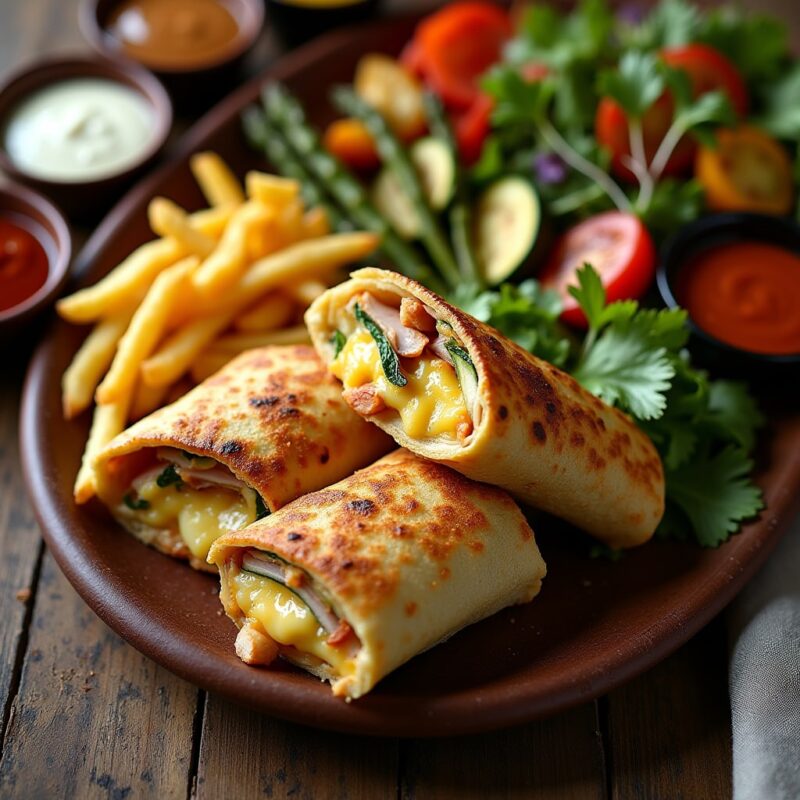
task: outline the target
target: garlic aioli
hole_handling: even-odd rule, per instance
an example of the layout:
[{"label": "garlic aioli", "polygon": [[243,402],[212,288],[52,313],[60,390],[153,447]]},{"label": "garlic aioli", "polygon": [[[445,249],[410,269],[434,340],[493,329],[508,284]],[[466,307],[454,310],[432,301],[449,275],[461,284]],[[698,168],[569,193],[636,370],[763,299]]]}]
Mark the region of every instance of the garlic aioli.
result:
[{"label": "garlic aioli", "polygon": [[45,179],[68,181],[92,180],[116,174],[134,163],[151,144],[155,115],[146,100],[134,89],[118,82],[97,78],[77,78],[58,82],[34,92],[17,105],[5,126],[3,147],[16,165],[32,175]]}]

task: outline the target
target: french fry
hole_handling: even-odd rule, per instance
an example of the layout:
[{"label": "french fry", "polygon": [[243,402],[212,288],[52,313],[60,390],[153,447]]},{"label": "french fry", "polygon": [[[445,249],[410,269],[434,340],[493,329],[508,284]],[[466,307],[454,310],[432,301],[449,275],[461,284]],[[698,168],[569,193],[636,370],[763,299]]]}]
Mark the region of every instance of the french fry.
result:
[{"label": "french fry", "polygon": [[328,235],[331,231],[327,213],[322,207],[316,207],[311,209],[304,214],[302,222],[303,232],[303,238],[315,238]]},{"label": "french fry", "polygon": [[97,385],[112,362],[119,341],[123,335],[130,321],[132,313],[121,313],[99,322],[86,338],[64,373],[62,379],[62,406],[65,419],[72,419],[91,405]]},{"label": "french fry", "polygon": [[281,291],[273,291],[268,294],[251,308],[236,317],[233,324],[236,329],[243,332],[274,330],[287,324],[296,313],[296,306],[292,299]]},{"label": "french fry", "polygon": [[246,174],[245,179],[246,192],[249,197],[267,206],[281,208],[300,198],[300,185],[298,181],[257,171],[251,171]]},{"label": "french fry", "polygon": [[56,306],[60,317],[77,324],[92,322],[102,317],[136,305],[159,273],[185,255],[187,250],[178,242],[170,239],[162,239],[143,244],[103,279],[93,286],[79,291],[59,301]]},{"label": "french fry", "polygon": [[168,385],[155,387],[149,386],[139,379],[136,385],[131,404],[129,415],[129,419],[134,421],[146,416],[164,404],[167,396],[172,387]]},{"label": "french fry", "polygon": [[281,242],[283,247],[293,244],[306,238],[304,224],[304,207],[299,197],[281,209],[277,222],[277,226],[280,233]]},{"label": "french fry", "polygon": [[286,287],[285,291],[292,296],[303,309],[307,308],[318,297],[328,289],[327,283],[317,280],[306,280],[298,284]]},{"label": "french fry", "polygon": [[190,168],[206,199],[211,206],[224,206],[230,204],[237,206],[244,202],[245,198],[240,183],[228,166],[220,156],[213,152],[203,152],[194,155],[190,160]]},{"label": "french fry", "polygon": [[148,218],[150,225],[154,232],[164,237],[170,237],[180,242],[188,252],[193,253],[203,258],[207,257],[216,247],[216,243],[213,238],[198,230],[191,224],[190,216],[178,205],[164,197],[156,197],[149,202],[148,209]]},{"label": "french fry", "polygon": [[[78,324],[90,323],[124,310],[131,310],[141,301],[157,275],[166,268],[189,254],[185,246],[172,238],[154,240],[139,247],[96,284],[64,298],[57,303],[57,310],[60,316],[70,322]],[[217,237],[230,218],[232,211],[230,207],[201,210],[189,216],[191,225],[201,232],[213,238]]]},{"label": "french fry", "polygon": [[193,286],[199,292],[208,296],[215,295],[233,283],[244,270],[248,259],[248,241],[251,231],[267,226],[275,216],[271,210],[257,203],[245,203],[237,209],[216,247],[199,267],[192,277]]},{"label": "french fry", "polygon": [[226,293],[224,298],[199,298],[192,309],[196,318],[228,310],[235,314],[257,301],[269,290],[311,279],[323,279],[345,265],[365,257],[375,250],[380,240],[376,234],[364,232],[347,232],[298,242],[254,263]]},{"label": "french fry", "polygon": [[133,391],[141,364],[155,348],[166,329],[169,317],[180,293],[185,289],[187,278],[198,263],[196,256],[189,256],[166,270],[157,277],[143,301],[134,314],[128,327],[120,341],[112,365],[97,390],[96,397],[99,404],[118,401]]},{"label": "french fry", "polygon": [[229,310],[226,312],[198,319],[178,330],[151,356],[141,365],[141,375],[144,382],[151,386],[167,386],[182,377],[191,367],[196,358],[219,333],[229,326],[236,312]]},{"label": "french fry", "polygon": [[97,405],[94,412],[92,424],[73,491],[75,503],[80,504],[88,502],[96,493],[96,481],[94,463],[97,455],[103,447],[124,429],[127,415],[128,405],[127,400],[113,403]]},{"label": "french fry", "polygon": [[234,354],[247,350],[272,345],[289,345],[310,343],[310,337],[304,324],[278,330],[249,333],[228,334],[215,340],[207,353],[221,353],[226,352]]},{"label": "french fry", "polygon": [[198,384],[202,382],[225,366],[233,356],[230,352],[213,352],[206,350],[197,356],[191,368],[191,376],[194,382]]}]

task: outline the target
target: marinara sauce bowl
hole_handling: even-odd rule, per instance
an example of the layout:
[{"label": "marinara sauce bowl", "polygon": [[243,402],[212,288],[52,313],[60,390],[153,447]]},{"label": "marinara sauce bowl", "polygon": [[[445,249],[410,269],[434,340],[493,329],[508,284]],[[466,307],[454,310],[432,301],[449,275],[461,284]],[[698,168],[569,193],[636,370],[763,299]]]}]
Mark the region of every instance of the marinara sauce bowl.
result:
[{"label": "marinara sauce bowl", "polygon": [[[690,268],[694,257],[717,246],[749,241],[761,242],[785,249],[800,257],[800,227],[789,218],[747,213],[726,213],[706,216],[684,227],[663,245],[657,272],[657,286],[665,304],[672,308],[681,306],[678,288],[678,277],[682,270]],[[698,325],[689,314],[692,357],[716,374],[781,381],[800,376],[800,353],[772,354],[752,351],[722,341]],[[797,278],[800,286],[800,271]]]},{"label": "marinara sauce bowl", "polygon": [[71,256],[71,239],[69,230],[64,218],[58,209],[41,195],[28,188],[12,183],[0,184],[0,216],[25,229],[34,236],[45,251],[48,264],[47,275],[44,282],[34,293],[7,309],[0,311],[0,340],[5,341],[29,327],[33,321],[53,303],[67,279]]}]

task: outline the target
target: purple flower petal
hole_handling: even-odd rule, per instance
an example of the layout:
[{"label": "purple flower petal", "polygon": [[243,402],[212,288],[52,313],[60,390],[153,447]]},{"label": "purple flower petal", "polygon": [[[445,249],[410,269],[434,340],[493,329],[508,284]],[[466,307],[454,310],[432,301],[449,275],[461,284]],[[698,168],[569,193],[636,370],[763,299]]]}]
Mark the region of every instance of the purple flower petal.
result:
[{"label": "purple flower petal", "polygon": [[624,4],[617,10],[616,15],[617,19],[622,22],[633,26],[640,25],[644,20],[647,15],[645,7],[640,3],[630,2]]},{"label": "purple flower petal", "polygon": [[534,160],[534,171],[538,182],[544,185],[553,185],[562,183],[567,177],[568,169],[566,164],[558,154],[554,153],[543,153],[536,156]]}]

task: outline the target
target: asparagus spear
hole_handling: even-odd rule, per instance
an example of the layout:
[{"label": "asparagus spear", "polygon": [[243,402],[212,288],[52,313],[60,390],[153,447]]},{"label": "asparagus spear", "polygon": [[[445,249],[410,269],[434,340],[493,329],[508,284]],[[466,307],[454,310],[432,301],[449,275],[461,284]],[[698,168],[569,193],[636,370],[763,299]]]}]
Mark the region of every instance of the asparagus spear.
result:
[{"label": "asparagus spear", "polygon": [[471,243],[470,228],[471,216],[463,172],[459,165],[458,147],[438,96],[430,92],[424,92],[424,104],[431,134],[444,142],[450,151],[456,166],[455,185],[455,196],[449,211],[450,236],[457,262],[464,279],[481,287],[484,283]]},{"label": "asparagus spear", "polygon": [[444,287],[440,279],[419,257],[413,248],[401,239],[371,204],[363,187],[338,160],[324,149],[317,134],[307,122],[301,105],[285,88],[277,84],[269,84],[261,95],[268,122],[272,123],[316,181],[324,186],[342,209],[347,217],[359,227],[382,235],[381,250],[399,271],[419,281],[435,291],[442,292]]},{"label": "asparagus spear", "polygon": [[371,134],[383,162],[394,170],[404,190],[414,205],[422,225],[422,240],[433,261],[446,281],[454,288],[462,282],[453,254],[437,220],[427,203],[415,169],[405,149],[392,132],[382,115],[359,96],[348,86],[339,86],[333,90],[333,101],[342,112],[362,121]]},{"label": "asparagus spear", "polygon": [[250,106],[243,112],[242,121],[246,137],[253,147],[264,151],[268,160],[284,176],[295,179],[300,183],[303,200],[307,207],[321,206],[325,211],[332,228],[340,232],[353,230],[354,227],[324,193],[302,164],[294,155],[284,140],[268,122],[263,112],[255,106]]}]

